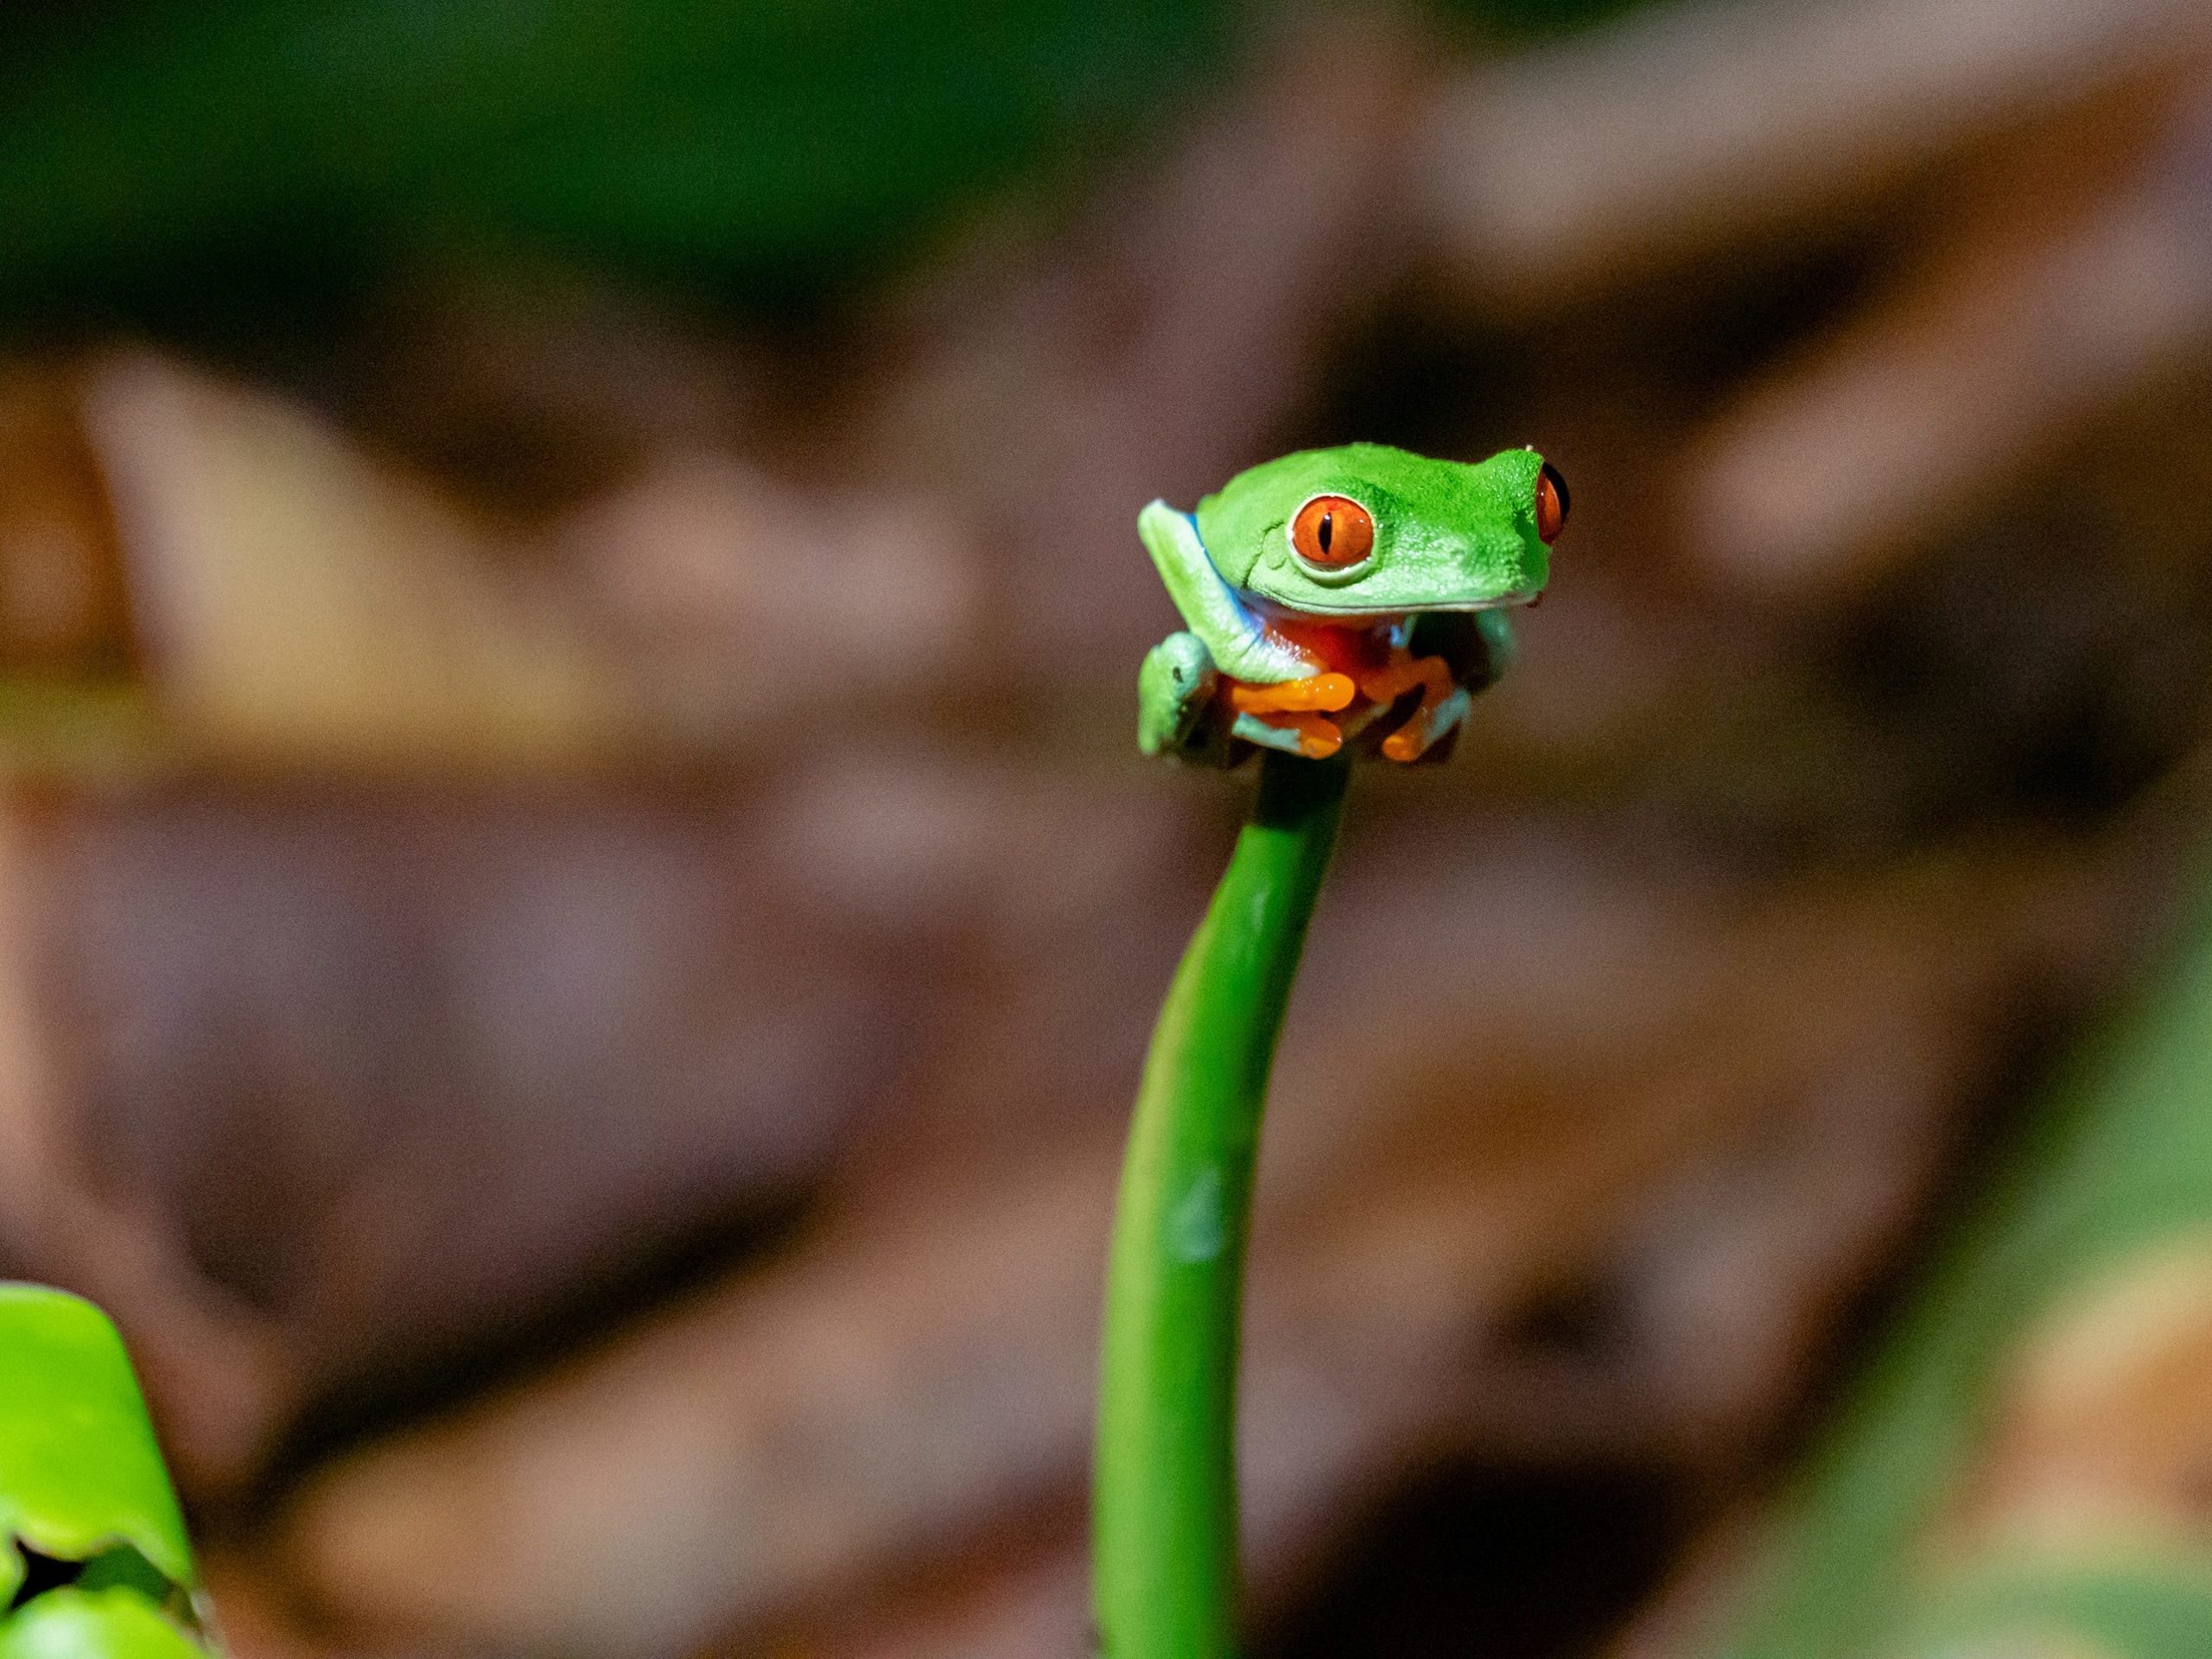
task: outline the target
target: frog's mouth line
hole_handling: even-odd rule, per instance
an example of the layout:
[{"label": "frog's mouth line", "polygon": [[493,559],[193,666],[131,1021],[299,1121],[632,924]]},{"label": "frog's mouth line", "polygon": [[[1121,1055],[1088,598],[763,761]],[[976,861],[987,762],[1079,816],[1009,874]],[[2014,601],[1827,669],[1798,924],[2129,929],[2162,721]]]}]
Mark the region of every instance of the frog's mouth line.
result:
[{"label": "frog's mouth line", "polygon": [[1300,601],[1294,608],[1274,602],[1290,614],[1310,616],[1327,616],[1344,620],[1363,619],[1381,620],[1388,617],[1443,613],[1465,613],[1526,607],[1540,600],[1543,589],[1517,590],[1491,600],[1442,603],[1426,603],[1411,607],[1338,607]]}]

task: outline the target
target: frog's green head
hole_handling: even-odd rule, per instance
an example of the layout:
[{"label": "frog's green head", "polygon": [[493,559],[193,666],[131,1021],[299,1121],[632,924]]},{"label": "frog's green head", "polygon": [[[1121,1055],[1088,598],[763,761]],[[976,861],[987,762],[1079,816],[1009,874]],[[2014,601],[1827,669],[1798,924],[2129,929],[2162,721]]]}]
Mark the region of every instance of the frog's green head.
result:
[{"label": "frog's green head", "polygon": [[1420,611],[1478,610],[1529,601],[1548,580],[1548,543],[1563,524],[1567,498],[1563,479],[1532,449],[1509,450],[1476,465],[1427,459],[1386,445],[1355,444],[1297,453],[1252,468],[1199,503],[1195,520],[1209,556],[1227,581],[1247,594],[1300,614],[1358,616]]}]

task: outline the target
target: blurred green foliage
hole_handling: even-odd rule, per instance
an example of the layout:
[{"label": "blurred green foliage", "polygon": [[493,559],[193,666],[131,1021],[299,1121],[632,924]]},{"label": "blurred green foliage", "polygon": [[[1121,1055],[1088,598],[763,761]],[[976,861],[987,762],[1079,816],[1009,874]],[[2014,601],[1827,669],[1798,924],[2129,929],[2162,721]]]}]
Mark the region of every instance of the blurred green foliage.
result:
[{"label": "blurred green foliage", "polygon": [[[188,1585],[194,1574],[183,1526],[123,1344],[105,1316],[87,1302],[40,1286],[0,1284],[0,1537],[22,1540],[43,1554],[65,1560],[87,1560],[120,1541],[132,1547],[171,1581]],[[0,1589],[12,1595],[22,1579],[22,1565],[11,1551],[0,1551]]]},{"label": "blurred green foliage", "polygon": [[1119,133],[1221,72],[1228,34],[1224,0],[834,0],[717,6],[673,0],[151,0],[118,14],[64,14],[16,36],[0,71],[0,305],[15,313],[161,298],[167,286],[269,269],[311,273],[450,254],[524,250],[616,265],[644,275],[759,295],[834,281],[904,247],[952,207],[1046,157]]},{"label": "blurred green foliage", "polygon": [[0,1622],[0,1658],[99,1659],[99,1656],[198,1656],[201,1651],[175,1620],[190,1616],[188,1596],[196,1575],[181,1514],[124,1345],[105,1313],[84,1300],[41,1286],[0,1284],[0,1592],[21,1605]]},{"label": "blurred green foliage", "polygon": [[1484,37],[1502,42],[1525,43],[1571,33],[1601,23],[1648,3],[1650,0],[1438,0],[1444,12],[1478,29]]},{"label": "blurred green foliage", "polygon": [[[424,261],[551,257],[748,301],[802,299],[880,271],[963,208],[1020,176],[1083,159],[1216,94],[1252,12],[1227,0],[785,0],[725,6],[647,0],[141,0],[67,6],[0,22],[0,315],[55,319],[118,309],[141,316],[349,283]],[[1445,14],[1480,38],[1514,40],[1556,33],[1612,14],[1634,0],[1442,0]]]},{"label": "blurred green foliage", "polygon": [[[2023,1142],[1925,1282],[1809,1470],[1761,1584],[1715,1659],[1921,1659],[1921,1656],[2075,1651],[2139,1659],[2193,1659],[2212,1637],[2212,1563],[2122,1537],[2106,1557],[2082,1560],[2068,1550],[1949,1561],[1928,1540],[1972,1475],[2012,1369],[2055,1307],[2179,1249],[2204,1262],[2212,1286],[2212,893],[2208,893],[2167,975],[2137,1009],[2077,1061],[2029,1125]],[[2075,1643],[2031,1649],[2020,1631],[2029,1627]]]},{"label": "blurred green foliage", "polygon": [[62,1588],[37,1598],[0,1626],[0,1659],[207,1659],[206,1651],[143,1598],[128,1590]]}]

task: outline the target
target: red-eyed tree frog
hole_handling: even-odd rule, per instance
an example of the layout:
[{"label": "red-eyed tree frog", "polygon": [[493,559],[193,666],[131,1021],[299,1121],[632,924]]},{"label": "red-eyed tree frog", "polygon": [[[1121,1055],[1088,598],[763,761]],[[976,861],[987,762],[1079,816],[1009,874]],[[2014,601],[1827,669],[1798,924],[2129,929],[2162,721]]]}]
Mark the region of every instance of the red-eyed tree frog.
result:
[{"label": "red-eyed tree frog", "polygon": [[1531,449],[1508,450],[1478,464],[1427,459],[1392,447],[1363,443],[1294,454],[1243,472],[1188,514],[1156,499],[1139,515],[1139,531],[1186,626],[1149,652],[1140,671],[1140,743],[1145,753],[1231,766],[1255,745],[1319,760],[1349,741],[1397,763],[1444,756],[1475,692],[1499,677],[1513,648],[1506,610],[1537,600],[1548,576],[1548,548],[1566,521],[1569,495],[1562,475]]}]

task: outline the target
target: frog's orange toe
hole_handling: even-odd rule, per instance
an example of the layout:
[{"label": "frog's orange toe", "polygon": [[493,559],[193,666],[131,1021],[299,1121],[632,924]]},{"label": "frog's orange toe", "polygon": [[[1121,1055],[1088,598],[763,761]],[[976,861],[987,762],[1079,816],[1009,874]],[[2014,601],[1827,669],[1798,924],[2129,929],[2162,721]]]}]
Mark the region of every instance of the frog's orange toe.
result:
[{"label": "frog's orange toe", "polygon": [[1263,715],[1282,713],[1337,712],[1348,707],[1358,692],[1352,677],[1340,672],[1328,672],[1287,682],[1270,683],[1233,683],[1229,690],[1230,706],[1237,711]]},{"label": "frog's orange toe", "polygon": [[1321,730],[1301,730],[1300,736],[1300,753],[1307,759],[1319,760],[1326,759],[1335,754],[1342,747],[1343,739],[1332,722],[1317,722]]},{"label": "frog's orange toe", "polygon": [[1328,713],[1340,712],[1349,707],[1358,693],[1353,677],[1341,672],[1327,672],[1295,683],[1310,701],[1297,706]]},{"label": "frog's orange toe", "polygon": [[[1408,763],[1420,758],[1425,746],[1421,740],[1422,734],[1409,726],[1393,733],[1382,741],[1379,750],[1385,760],[1401,763]],[[1424,724],[1417,721],[1414,725]]]},{"label": "frog's orange toe", "polygon": [[1262,716],[1269,725],[1296,733],[1300,753],[1309,759],[1325,759],[1339,751],[1344,741],[1342,732],[1334,722],[1313,713],[1289,712]]}]

